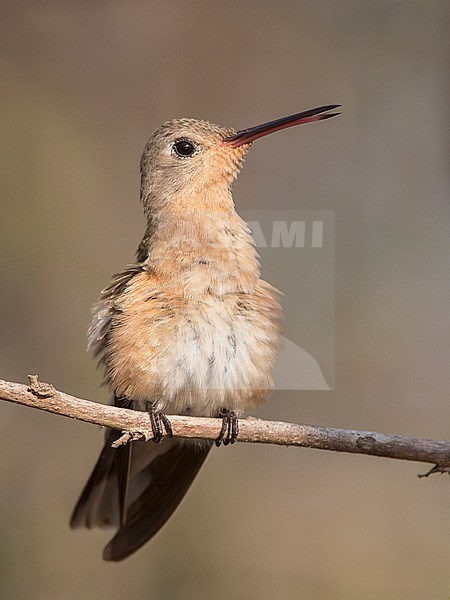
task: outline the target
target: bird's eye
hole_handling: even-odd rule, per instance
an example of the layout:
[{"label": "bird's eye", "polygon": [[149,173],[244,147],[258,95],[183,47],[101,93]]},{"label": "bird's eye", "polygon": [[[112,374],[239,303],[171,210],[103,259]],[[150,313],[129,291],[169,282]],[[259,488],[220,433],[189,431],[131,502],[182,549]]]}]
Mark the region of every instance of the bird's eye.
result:
[{"label": "bird's eye", "polygon": [[187,140],[179,140],[174,143],[173,148],[174,151],[179,157],[184,158],[192,156],[196,151],[196,147],[191,141]]}]

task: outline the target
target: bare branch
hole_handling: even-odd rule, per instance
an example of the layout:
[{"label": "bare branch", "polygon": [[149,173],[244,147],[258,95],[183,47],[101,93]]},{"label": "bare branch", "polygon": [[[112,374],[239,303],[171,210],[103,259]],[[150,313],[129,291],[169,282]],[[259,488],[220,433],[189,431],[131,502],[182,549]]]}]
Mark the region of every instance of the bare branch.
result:
[{"label": "bare branch", "polygon": [[[239,437],[237,441],[313,448],[430,463],[438,465],[440,473],[444,469],[450,467],[450,442],[363,431],[347,430],[247,418],[240,420]],[[0,399],[24,405],[68,417],[123,431],[119,444],[139,437],[152,438],[152,433],[147,413],[108,406],[81,399],[56,390],[52,385],[39,382],[37,376],[30,376],[30,386],[0,380]],[[214,439],[218,436],[221,425],[221,419],[180,416],[170,416],[174,437]]]}]

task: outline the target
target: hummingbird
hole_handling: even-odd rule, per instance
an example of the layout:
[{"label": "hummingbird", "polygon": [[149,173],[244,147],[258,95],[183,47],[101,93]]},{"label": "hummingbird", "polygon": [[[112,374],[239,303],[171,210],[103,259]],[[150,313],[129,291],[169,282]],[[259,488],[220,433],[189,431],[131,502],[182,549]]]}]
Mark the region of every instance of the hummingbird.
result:
[{"label": "hummingbird", "polygon": [[114,277],[96,304],[89,332],[89,346],[99,358],[114,405],[148,412],[154,439],[147,442],[139,440],[114,448],[112,444],[122,433],[108,428],[100,456],[73,512],[70,527],[115,528],[117,532],[104,549],[103,558],[109,561],[120,561],[136,551],[158,532],[178,507],[213,446],[212,441],[173,438],[169,415],[174,414],[222,418],[222,425],[216,444],[232,445],[238,436],[240,416],[265,400],[273,387],[273,373],[279,349],[281,313],[277,290],[261,279],[259,261],[251,231],[236,211],[231,187],[254,140],[279,130],[336,116],[337,104],[312,109],[239,131],[191,118],[172,119],[156,129],[145,146],[140,163],[141,181],[140,194],[147,223],[146,231],[136,253],[136,261]]}]

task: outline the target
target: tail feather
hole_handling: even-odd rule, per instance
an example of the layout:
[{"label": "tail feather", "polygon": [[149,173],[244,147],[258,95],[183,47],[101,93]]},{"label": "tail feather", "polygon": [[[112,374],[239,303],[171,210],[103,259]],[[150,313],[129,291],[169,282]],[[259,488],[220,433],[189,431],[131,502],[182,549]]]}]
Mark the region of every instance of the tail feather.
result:
[{"label": "tail feather", "polygon": [[126,521],[119,529],[115,536],[104,549],[103,557],[105,560],[120,561],[138,549],[159,531],[176,509],[188,490],[191,484],[201,467],[211,447],[209,442],[204,443],[198,442],[173,440],[170,448],[164,453],[155,458],[141,474],[147,484],[144,490],[128,508]]},{"label": "tail feather", "polygon": [[71,521],[71,527],[102,527],[113,526],[118,527],[117,533],[105,548],[103,556],[105,560],[120,561],[138,549],[160,529],[173,513],[183,498],[201,467],[211,447],[211,442],[195,440],[165,439],[159,444],[135,442],[129,447],[111,448],[111,444],[117,436],[117,432],[109,431],[101,454],[74,510]]}]

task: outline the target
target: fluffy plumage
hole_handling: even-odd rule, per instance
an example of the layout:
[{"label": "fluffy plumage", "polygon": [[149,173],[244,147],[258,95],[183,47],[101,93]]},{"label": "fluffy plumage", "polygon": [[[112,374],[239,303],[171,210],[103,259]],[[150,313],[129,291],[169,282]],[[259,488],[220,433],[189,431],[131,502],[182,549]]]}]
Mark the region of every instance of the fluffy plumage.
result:
[{"label": "fluffy plumage", "polygon": [[[136,263],[117,275],[102,293],[90,329],[90,346],[99,357],[116,404],[144,411],[151,402],[156,410],[169,414],[218,416],[223,409],[238,414],[264,400],[273,384],[272,375],[277,352],[280,309],[274,288],[260,279],[260,269],[250,230],[235,211],[230,187],[238,173],[249,144],[235,148],[222,143],[234,132],[202,121],[182,119],[168,122],[154,133],[145,148],[141,163],[141,197],[147,219],[147,230],[138,250]],[[100,457],[75,509],[71,523],[73,527],[117,527],[118,531],[105,550],[104,559],[121,560],[137,549],[158,531],[177,507],[212,447],[208,442],[164,439],[161,444],[135,442],[124,448],[112,449],[111,444],[118,434],[109,430]],[[194,156],[186,158],[175,155],[174,145],[179,140],[190,140],[195,148]]]}]

